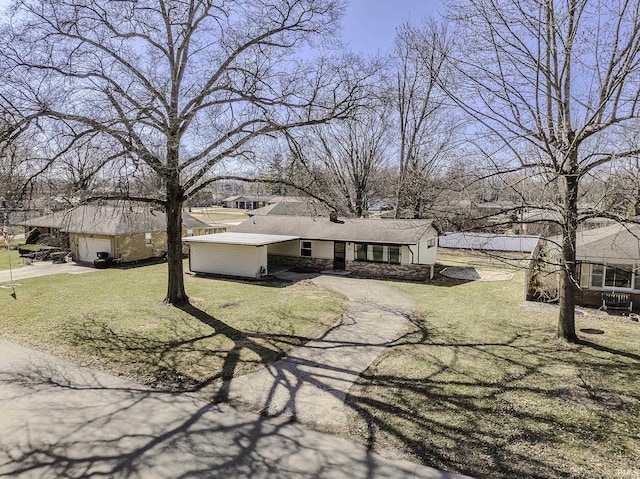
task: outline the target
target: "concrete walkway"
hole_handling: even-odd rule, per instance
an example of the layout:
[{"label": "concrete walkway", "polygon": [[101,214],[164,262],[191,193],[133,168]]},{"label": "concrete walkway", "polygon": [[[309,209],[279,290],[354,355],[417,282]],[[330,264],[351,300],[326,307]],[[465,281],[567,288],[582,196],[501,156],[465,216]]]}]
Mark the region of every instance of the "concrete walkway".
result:
[{"label": "concrete walkway", "polygon": [[[344,403],[347,392],[353,383],[398,335],[407,322],[414,307],[413,301],[401,292],[377,282],[335,276],[323,275],[311,279],[315,284],[344,294],[350,301],[348,309],[341,319],[319,338],[306,344],[281,360],[257,372],[235,378],[226,385],[228,397],[234,402],[271,416],[293,416],[300,422],[333,428],[346,425],[347,407]],[[284,279],[296,279],[300,277],[287,272]]]},{"label": "concrete walkway", "polygon": [[[12,275],[14,282],[24,279],[43,276],[68,273],[69,274],[81,274],[102,271],[90,266],[84,266],[73,263],[69,263],[55,264],[49,261],[36,261],[29,265],[22,266],[13,270]],[[0,283],[10,282],[10,274],[9,270],[0,270]]]},{"label": "concrete walkway", "polygon": [[346,440],[306,429],[283,418],[266,418],[235,410],[227,405],[213,405],[193,397],[150,390],[118,378],[77,366],[71,363],[0,340],[0,476],[15,479],[38,478],[92,478],[167,479],[186,478],[265,479],[269,478],[384,479],[459,479],[463,477],[404,461],[388,460]]}]

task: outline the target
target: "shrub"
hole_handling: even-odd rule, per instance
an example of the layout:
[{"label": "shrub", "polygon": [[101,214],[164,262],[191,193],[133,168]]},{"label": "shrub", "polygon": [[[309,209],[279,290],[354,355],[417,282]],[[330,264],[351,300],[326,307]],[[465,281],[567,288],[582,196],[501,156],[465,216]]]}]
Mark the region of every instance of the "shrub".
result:
[{"label": "shrub", "polygon": [[18,249],[19,254],[22,256],[29,254],[34,253],[41,251],[44,247],[42,245],[32,244],[26,244],[22,245],[19,245],[17,249]]},{"label": "shrub", "polygon": [[25,239],[25,243],[31,245],[35,245],[40,235],[40,232],[38,228],[32,228],[26,235]]},{"label": "shrub", "polygon": [[97,269],[105,269],[111,266],[113,262],[111,258],[106,258],[104,259],[98,259],[94,260],[94,267]]}]

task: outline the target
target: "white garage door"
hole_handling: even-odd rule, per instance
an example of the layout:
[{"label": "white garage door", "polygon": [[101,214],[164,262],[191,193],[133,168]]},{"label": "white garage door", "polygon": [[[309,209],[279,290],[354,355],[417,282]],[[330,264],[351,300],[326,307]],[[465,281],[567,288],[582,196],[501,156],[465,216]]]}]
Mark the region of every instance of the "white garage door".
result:
[{"label": "white garage door", "polygon": [[111,239],[99,238],[79,237],[78,242],[78,261],[85,262],[93,262],[97,257],[97,252],[105,251],[112,255],[111,244]]}]

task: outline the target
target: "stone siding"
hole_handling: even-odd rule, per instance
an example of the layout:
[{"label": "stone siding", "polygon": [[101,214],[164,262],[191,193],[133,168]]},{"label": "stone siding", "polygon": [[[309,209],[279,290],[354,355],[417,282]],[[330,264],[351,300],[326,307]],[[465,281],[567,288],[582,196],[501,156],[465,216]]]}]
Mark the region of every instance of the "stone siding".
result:
[{"label": "stone siding", "polygon": [[[346,263],[346,269],[352,277],[380,279],[394,279],[416,281],[423,281],[430,280],[431,276],[431,265],[423,265],[409,264],[405,265],[367,262],[361,261],[351,261]],[[317,272],[333,269],[333,260],[316,258],[268,254],[268,267],[269,271],[276,266],[292,268],[302,271],[309,272]]]},{"label": "stone siding", "polygon": [[431,265],[405,264],[407,265],[366,262],[362,261],[355,261],[347,263],[347,269],[353,277],[370,278],[379,278],[418,281],[423,281],[430,280],[431,276]]},{"label": "stone siding", "polygon": [[319,272],[324,270],[333,269],[333,260],[298,256],[291,256],[268,254],[268,269],[271,270],[273,266],[283,266],[293,268],[307,272]]}]

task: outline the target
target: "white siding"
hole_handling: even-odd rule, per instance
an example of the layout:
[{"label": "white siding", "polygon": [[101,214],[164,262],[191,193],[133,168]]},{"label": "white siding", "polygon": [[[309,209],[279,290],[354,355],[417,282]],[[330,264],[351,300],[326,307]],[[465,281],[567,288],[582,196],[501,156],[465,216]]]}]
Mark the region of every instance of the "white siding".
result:
[{"label": "white siding", "polygon": [[312,241],[312,258],[333,259],[334,257],[334,245],[333,241]]},{"label": "white siding", "polygon": [[260,269],[262,265],[266,271],[267,263],[266,247],[247,246],[223,244],[190,243],[190,269],[194,272],[226,275],[255,278],[260,276]]},{"label": "white siding", "polygon": [[[306,240],[296,240],[287,242],[274,244],[268,246],[269,252],[271,254],[290,256],[300,256],[301,242]],[[333,241],[321,241],[313,240],[311,249],[313,258],[333,259],[334,255],[334,246]]]},{"label": "white siding", "polygon": [[295,241],[290,241],[268,245],[268,253],[273,254],[287,256],[300,256],[300,240],[293,240]]},{"label": "white siding", "polygon": [[[417,246],[414,245],[410,246],[401,246],[401,264],[412,264],[412,260],[417,260]],[[414,252],[412,255],[412,251]]]},{"label": "white siding", "polygon": [[[437,250],[437,236],[431,236],[425,235],[420,241],[418,246],[419,250],[419,254],[414,258],[414,262],[421,264],[435,264],[436,260]],[[430,248],[428,246],[428,240],[434,240],[434,246]]]},{"label": "white siding", "polygon": [[345,260],[348,262],[354,261],[355,259],[355,243],[348,242],[350,243],[346,243],[346,256]]}]

